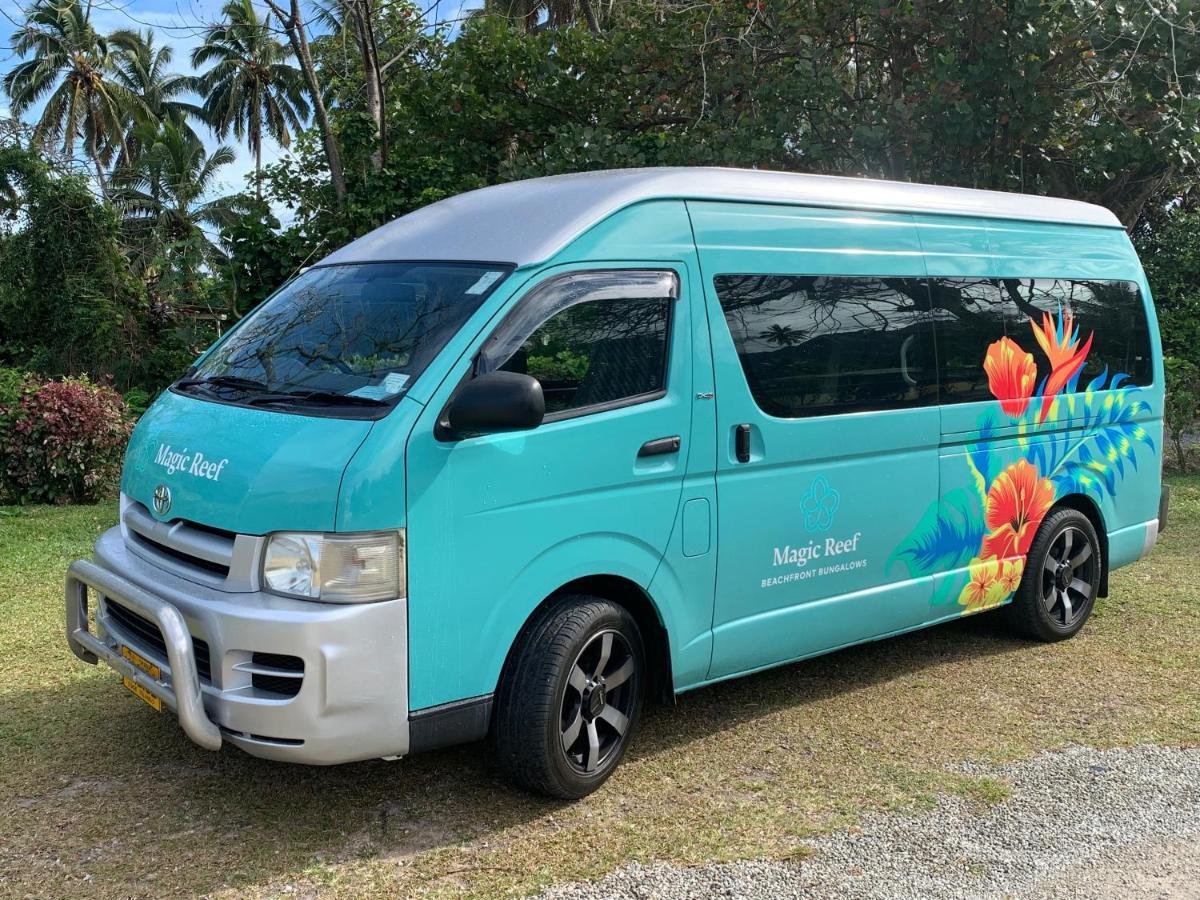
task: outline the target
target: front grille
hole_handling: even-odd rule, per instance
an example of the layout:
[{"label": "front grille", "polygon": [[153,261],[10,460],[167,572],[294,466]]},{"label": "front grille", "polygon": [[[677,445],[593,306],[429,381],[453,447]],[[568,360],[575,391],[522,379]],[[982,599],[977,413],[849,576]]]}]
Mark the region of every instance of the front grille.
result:
[{"label": "front grille", "polygon": [[252,656],[252,665],[298,673],[293,677],[255,672],[252,676],[253,688],[289,697],[295,696],[299,691],[303,682],[304,663],[301,658],[290,655],[254,652]]},{"label": "front grille", "polygon": [[153,551],[169,557],[183,564],[196,567],[212,573],[222,578],[226,578],[229,574],[230,566],[210,561],[176,549],[135,532],[131,532],[131,536],[139,544]]},{"label": "front grille", "polygon": [[182,574],[202,576],[204,580],[212,581],[212,576],[221,581],[226,580],[230,573],[237,537],[235,533],[214,527],[180,519],[169,522],[158,522],[144,505],[136,501],[129,501],[123,508],[122,516],[127,540],[133,549],[156,555],[182,567]]},{"label": "front grille", "polygon": [[[150,649],[159,662],[166,662],[168,658],[164,639],[157,625],[149,620],[109,598],[105,598],[105,606],[109,617],[122,630],[145,647]],[[200,678],[205,681],[211,681],[211,670],[210,651],[207,642],[193,636],[192,640],[197,669]]]}]

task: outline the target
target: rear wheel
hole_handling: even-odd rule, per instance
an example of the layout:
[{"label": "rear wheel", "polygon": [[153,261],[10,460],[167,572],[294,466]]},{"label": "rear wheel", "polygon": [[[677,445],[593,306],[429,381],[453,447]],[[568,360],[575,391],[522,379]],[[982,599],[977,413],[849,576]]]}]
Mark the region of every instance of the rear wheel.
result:
[{"label": "rear wheel", "polygon": [[1103,572],[1099,540],[1091,521],[1079,511],[1067,508],[1052,513],[1043,523],[1030,549],[1023,579],[1014,601],[1006,610],[1009,621],[1022,634],[1038,640],[1050,642],[1069,638],[1079,631],[1092,612]]},{"label": "rear wheel", "polygon": [[622,759],[641,713],[645,666],[642,640],[634,619],[620,606],[600,598],[579,595],[566,597],[546,609],[527,629],[515,649],[500,686],[496,712],[495,738],[500,762],[511,778],[525,788],[560,798],[575,799],[592,792],[606,780]]}]

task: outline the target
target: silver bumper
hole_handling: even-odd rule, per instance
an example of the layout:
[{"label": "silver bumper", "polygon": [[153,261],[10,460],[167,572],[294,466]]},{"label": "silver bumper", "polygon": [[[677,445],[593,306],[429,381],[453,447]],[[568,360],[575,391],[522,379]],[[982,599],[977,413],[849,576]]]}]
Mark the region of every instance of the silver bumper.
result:
[{"label": "silver bumper", "polygon": [[[128,551],[117,527],[103,534],[95,548],[95,561],[76,560],[69,568],[66,580],[66,631],[69,646],[80,659],[93,664],[101,660],[155,696],[175,712],[185,733],[199,746],[215,750],[227,741],[256,756],[318,765],[407,754],[409,742],[407,682],[407,601],[347,605],[320,604],[257,592],[228,593],[175,575]],[[280,698],[254,688],[252,659],[255,653],[290,655],[304,660],[303,680],[296,696]],[[157,626],[166,650],[150,645],[107,613],[112,601]],[[159,678],[151,677],[120,654],[123,644],[160,667]],[[202,678],[193,639],[208,644],[208,674]],[[94,629],[89,626],[89,602],[94,604]]]},{"label": "silver bumper", "polygon": [[[181,614],[173,607],[147,592],[86,560],[76,560],[68,569],[65,588],[67,641],[76,656],[95,665],[101,658],[123,676],[134,681],[156,696],[177,713],[181,726],[192,741],[205,749],[218,750],[222,744],[220,728],[206,716],[191,636]],[[88,631],[88,588],[102,595],[117,598],[136,612],[156,623],[164,639],[172,684],[154,678],[128,661],[115,649]]]}]

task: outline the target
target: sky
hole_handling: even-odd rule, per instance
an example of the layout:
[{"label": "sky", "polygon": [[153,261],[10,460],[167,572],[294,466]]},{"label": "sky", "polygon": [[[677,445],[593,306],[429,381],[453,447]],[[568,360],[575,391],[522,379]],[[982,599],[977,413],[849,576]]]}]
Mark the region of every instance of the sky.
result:
[{"label": "sky", "polygon": [[[190,72],[190,54],[202,41],[205,26],[218,20],[224,0],[92,0],[92,19],[96,29],[104,33],[119,29],[153,29],[156,43],[172,46],[174,53],[172,67],[178,72]],[[236,152],[236,161],[222,170],[213,190],[215,196],[236,192],[248,186],[247,178],[254,170],[254,156],[245,145],[238,145],[232,133],[222,142],[204,128],[206,145],[211,149],[224,142]],[[0,0],[0,78],[20,60],[11,51],[11,36],[22,20],[21,10],[25,4],[16,0]],[[428,16],[431,22],[454,22],[460,18],[463,10],[478,5],[479,0],[427,0],[431,4]],[[278,160],[285,151],[270,140],[264,143],[263,157],[264,165]],[[0,96],[0,115],[10,115],[6,97]],[[35,121],[40,113],[38,109],[28,111],[24,117],[27,122]],[[266,10],[265,3],[259,3],[261,9]]]}]

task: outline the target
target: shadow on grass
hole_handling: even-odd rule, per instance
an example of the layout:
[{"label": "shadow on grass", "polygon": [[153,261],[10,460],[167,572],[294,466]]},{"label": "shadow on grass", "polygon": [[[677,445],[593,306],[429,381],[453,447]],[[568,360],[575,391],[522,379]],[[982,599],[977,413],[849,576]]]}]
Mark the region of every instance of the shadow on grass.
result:
[{"label": "shadow on grass", "polygon": [[[95,877],[93,884],[123,890],[136,887],[156,863],[130,864],[125,854],[108,861],[87,855],[97,835],[137,831],[137,857],[149,861],[168,859],[191,864],[185,888],[199,892],[255,884],[302,869],[315,857],[334,860],[361,855],[405,858],[419,852],[495,838],[498,833],[554,813],[563,804],[525,794],[509,786],[493,764],[487,743],[429,753],[398,762],[373,761],[326,768],[302,767],[255,759],[233,748],[214,754],[197,749],[184,737],[172,715],[156,715],[123,692],[114,673],[100,667],[108,677],[86,677],[44,691],[0,694],[0,759],[5,767],[27,766],[8,805],[14,835],[22,826],[73,812],[52,839],[65,842]],[[746,724],[773,713],[884,683],[931,666],[1016,651],[1027,644],[1008,637],[988,615],[846,650],[685,694],[674,707],[650,706],[628,759],[653,758],[720,730]],[[61,846],[29,847],[30,851],[73,856]],[[623,791],[619,771],[604,793]]]}]

